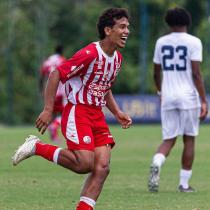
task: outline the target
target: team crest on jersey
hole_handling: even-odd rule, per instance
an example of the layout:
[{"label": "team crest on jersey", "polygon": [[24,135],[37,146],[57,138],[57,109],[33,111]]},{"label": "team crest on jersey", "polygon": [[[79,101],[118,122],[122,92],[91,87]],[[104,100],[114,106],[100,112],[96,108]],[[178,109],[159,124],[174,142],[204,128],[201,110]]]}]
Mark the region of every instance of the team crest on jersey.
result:
[{"label": "team crest on jersey", "polygon": [[84,143],[89,144],[91,143],[91,137],[89,136],[84,136],[83,139]]}]

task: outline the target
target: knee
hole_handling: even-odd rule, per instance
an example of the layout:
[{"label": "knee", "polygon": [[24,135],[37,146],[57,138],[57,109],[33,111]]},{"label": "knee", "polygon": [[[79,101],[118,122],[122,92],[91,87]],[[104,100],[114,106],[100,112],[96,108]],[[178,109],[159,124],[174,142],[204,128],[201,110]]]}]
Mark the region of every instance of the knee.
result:
[{"label": "knee", "polygon": [[100,165],[95,168],[95,173],[100,177],[104,179],[109,175],[110,171],[110,169],[109,164],[102,164],[104,165]]},{"label": "knee", "polygon": [[80,174],[86,174],[91,172],[92,170],[93,172],[94,166],[94,162],[90,160],[85,160],[87,161],[82,160],[84,161],[78,162],[77,172],[76,170],[76,172]]}]

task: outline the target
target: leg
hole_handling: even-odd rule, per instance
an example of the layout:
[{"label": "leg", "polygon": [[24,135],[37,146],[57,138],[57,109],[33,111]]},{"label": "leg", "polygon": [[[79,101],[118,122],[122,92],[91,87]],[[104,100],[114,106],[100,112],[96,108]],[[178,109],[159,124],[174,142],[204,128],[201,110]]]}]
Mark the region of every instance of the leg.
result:
[{"label": "leg", "polygon": [[159,183],[161,167],[165,161],[166,158],[169,154],[171,150],[175,144],[176,140],[176,138],[171,139],[165,140],[164,140],[162,144],[159,147],[156,153],[153,158],[152,164],[150,170],[150,174],[148,184],[148,190],[151,192],[158,192]]},{"label": "leg", "polygon": [[179,134],[181,129],[180,124],[180,111],[176,109],[170,110],[165,110],[161,109],[161,114],[162,134],[163,142],[159,147],[156,153],[153,158],[152,164],[150,168],[150,174],[148,183],[148,187],[149,191],[153,192],[157,192],[158,191],[160,175],[161,167],[164,163],[166,158],[170,153],[171,149],[172,149],[176,142],[176,138]]},{"label": "leg", "polygon": [[62,166],[73,171],[77,173],[82,174],[88,173],[93,170],[94,162],[94,152],[86,150],[76,150],[74,151],[66,149],[62,149],[59,154],[57,164]]},{"label": "leg", "polygon": [[163,142],[159,147],[156,153],[157,154],[159,153],[164,155],[166,157],[168,156],[171,150],[175,144],[176,142],[176,138],[171,138],[173,139],[168,139],[163,141]]},{"label": "leg", "polygon": [[94,163],[94,152],[87,150],[74,150],[62,149],[56,146],[48,144],[44,144],[35,136],[31,135],[26,139],[25,143],[20,146],[12,158],[13,164],[14,166],[18,164],[22,161],[34,155],[37,155],[43,157],[43,158],[62,166],[75,172],[80,174],[87,173],[91,171],[92,171]]},{"label": "leg", "polygon": [[194,192],[194,190],[193,188],[189,186],[189,181],[192,175],[192,168],[194,157],[195,139],[195,137],[191,136],[184,135],[183,138],[184,147],[183,150],[181,162],[182,164],[182,168],[180,171],[180,176],[179,191],[184,192]]},{"label": "leg", "polygon": [[[103,185],[109,173],[109,166],[111,154],[111,147],[109,146],[100,146],[102,147],[97,147],[95,150],[95,162],[93,171],[91,172],[87,178],[81,193],[81,197],[80,202],[77,208],[77,210],[79,210],[82,201],[90,200],[93,204],[97,200],[100,194],[103,187]],[[91,202],[88,204],[93,207],[95,205],[91,205]]]},{"label": "leg", "polygon": [[192,167],[194,159],[195,145],[195,136],[199,135],[198,134],[199,126],[200,107],[195,109],[186,110],[182,110],[182,115],[181,113],[183,125],[181,126],[184,128],[183,137],[183,143],[184,145],[182,155],[181,163],[182,167],[180,171],[180,175],[179,190],[181,192],[194,192],[195,190],[191,187],[189,185],[189,181],[192,175]]},{"label": "leg", "polygon": [[182,169],[189,170],[193,169],[192,168],[192,166],[194,159],[195,142],[195,137],[191,136],[184,135],[183,137],[183,141],[184,145],[182,156]]}]

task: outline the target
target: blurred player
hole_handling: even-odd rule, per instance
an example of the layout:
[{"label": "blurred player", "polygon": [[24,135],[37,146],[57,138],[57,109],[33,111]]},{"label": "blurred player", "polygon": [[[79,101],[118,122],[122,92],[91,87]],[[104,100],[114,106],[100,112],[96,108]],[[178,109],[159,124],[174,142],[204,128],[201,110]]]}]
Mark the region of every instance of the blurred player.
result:
[{"label": "blurred player", "polygon": [[[149,191],[154,192],[158,191],[160,171],[163,164],[166,158],[175,144],[177,136],[182,135],[183,137],[183,149],[181,161],[180,180],[178,190],[181,192],[194,192],[194,189],[188,184],[192,174],[192,166],[194,158],[195,136],[198,136],[199,124],[199,120],[204,120],[207,114],[207,104],[204,86],[201,74],[200,63],[202,60],[202,43],[198,38],[187,33],[187,28],[191,22],[191,16],[185,9],[179,8],[174,8],[167,11],[165,18],[166,23],[170,26],[171,33],[162,37],[157,40],[154,55],[154,78],[158,93],[161,97],[161,110],[162,132],[163,142],[159,147],[153,158],[148,185]],[[161,79],[161,69],[162,71],[162,82]]]},{"label": "blurred player", "polygon": [[[53,119],[48,128],[51,140],[55,143],[60,143],[61,141],[58,134],[61,123],[61,114],[63,110],[65,102],[66,102],[65,97],[66,99],[65,92],[65,86],[60,82],[57,90],[54,105],[54,111],[53,109],[54,114]],[[49,75],[56,67],[62,64],[65,60],[64,56],[63,55],[63,48],[61,45],[57,45],[55,49],[55,53],[47,58],[43,63],[40,70],[40,90],[42,94],[44,96],[44,92]]]},{"label": "blurred player", "polygon": [[130,127],[132,120],[126,113],[122,112],[116,103],[112,94],[111,87],[121,68],[122,60],[122,54],[116,49],[125,47],[129,32],[129,19],[127,10],[120,8],[111,8],[103,12],[99,19],[97,24],[100,40],[92,43],[83,48],[75,54],[66,62],[50,74],[45,93],[45,104],[44,109],[37,119],[36,126],[41,133],[44,133],[52,117],[54,98],[58,84],[60,80],[66,85],[66,91],[68,99],[68,103],[65,107],[62,116],[62,132],[66,139],[68,149],[63,149],[55,146],[42,143],[36,136],[29,136],[26,141],[17,151],[13,157],[13,164],[16,165],[23,160],[33,155],[37,155],[73,171],[79,174],[84,174],[89,173],[82,190],[80,200],[76,210],[92,210],[101,192],[104,183],[109,173],[109,167],[111,155],[111,149],[115,143],[107,125],[101,108],[106,105],[120,123],[123,129]]}]

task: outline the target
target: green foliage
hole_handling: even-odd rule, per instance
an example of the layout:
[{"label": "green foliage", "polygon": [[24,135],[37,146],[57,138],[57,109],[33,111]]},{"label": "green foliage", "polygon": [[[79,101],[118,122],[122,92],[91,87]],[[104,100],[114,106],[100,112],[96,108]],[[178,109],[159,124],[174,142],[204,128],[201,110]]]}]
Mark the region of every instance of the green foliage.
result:
[{"label": "green foliage", "polygon": [[[15,123],[33,123],[37,114],[40,110],[41,103],[37,85],[39,77],[39,68],[41,63],[48,55],[52,53],[55,45],[59,43],[63,44],[65,48],[65,56],[69,57],[82,47],[91,42],[98,40],[98,36],[96,28],[96,24],[98,17],[104,9],[111,7],[123,7],[128,8],[131,17],[130,22],[130,34],[126,48],[122,50],[124,61],[123,69],[116,82],[114,88],[114,93],[122,94],[126,93],[133,94],[139,93],[143,84],[145,93],[154,93],[154,83],[152,77],[152,59],[155,42],[158,37],[169,31],[164,22],[164,14],[167,9],[172,7],[179,6],[185,7],[191,12],[193,24],[190,29],[190,33],[194,34],[201,38],[204,44],[204,61],[202,65],[208,91],[210,91],[210,84],[207,83],[210,78],[210,74],[208,70],[209,65],[210,45],[209,37],[210,31],[208,16],[210,13],[208,0],[201,1],[193,0],[135,0],[131,1],[123,0],[80,0],[76,1],[68,0],[52,0],[48,1],[38,0],[0,0],[0,16],[1,20],[0,25],[0,61],[1,65],[0,74],[0,122],[5,122],[9,118],[13,117],[12,121]],[[148,14],[148,18],[145,26],[141,25],[143,16],[141,8],[144,4]],[[146,66],[142,65],[143,58]],[[13,105],[13,111],[9,108]],[[144,45],[146,41],[146,50]]]}]

